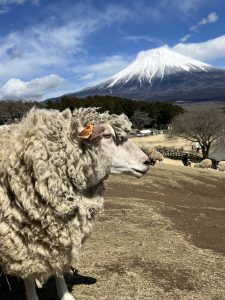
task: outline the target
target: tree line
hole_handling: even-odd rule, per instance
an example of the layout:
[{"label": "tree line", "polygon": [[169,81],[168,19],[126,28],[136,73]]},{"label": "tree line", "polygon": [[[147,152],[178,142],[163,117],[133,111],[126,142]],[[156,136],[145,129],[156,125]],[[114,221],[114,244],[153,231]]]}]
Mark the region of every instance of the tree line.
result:
[{"label": "tree line", "polygon": [[0,101],[0,125],[12,123],[19,121],[32,107],[63,110],[69,107],[71,110],[82,107],[98,107],[101,112],[106,111],[117,114],[125,113],[133,123],[133,127],[140,129],[147,127],[151,127],[160,129],[164,129],[168,124],[172,124],[172,129],[171,134],[177,136],[182,137],[190,141],[199,143],[201,147],[204,159],[208,157],[211,146],[216,143],[221,143],[225,144],[225,109],[214,105],[199,105],[191,107],[187,110],[177,105],[170,103],[135,101],[118,97],[104,96],[91,96],[84,99],[79,99],[72,95],[67,95],[55,100],[51,100],[43,102],[8,101]]},{"label": "tree line", "polygon": [[7,101],[0,101],[0,125],[2,125],[16,122],[22,119],[23,115],[27,112],[33,107],[43,107],[43,105],[41,103],[37,102],[33,102],[17,101],[9,100]]},{"label": "tree line", "polygon": [[166,128],[167,124],[171,123],[174,118],[175,117],[184,111],[184,109],[177,105],[170,103],[155,102],[155,103],[143,101],[136,101],[118,97],[106,96],[90,96],[83,99],[77,98],[72,95],[65,95],[56,101],[50,100],[46,102],[46,107],[55,109],[62,110],[68,107],[72,110],[75,108],[84,107],[99,107],[101,112],[108,111],[112,114],[118,114],[125,113],[132,122],[134,126],[139,129],[146,127],[152,127],[160,129]]},{"label": "tree line", "polygon": [[19,100],[15,101],[10,100],[6,101],[0,101],[0,125],[12,123],[19,120],[33,107],[62,110],[69,108],[72,110],[82,107],[99,107],[99,112],[108,111],[112,114],[118,114],[125,113],[132,122],[135,128],[141,129],[147,127],[152,127],[161,129],[165,128],[167,124],[171,123],[175,116],[176,116],[183,112],[183,108],[179,106],[169,103],[151,103],[143,101],[135,101],[118,97],[104,96],[98,96],[88,97],[84,99],[80,99],[73,96],[64,96],[57,100],[52,100],[41,102],[31,102]]}]

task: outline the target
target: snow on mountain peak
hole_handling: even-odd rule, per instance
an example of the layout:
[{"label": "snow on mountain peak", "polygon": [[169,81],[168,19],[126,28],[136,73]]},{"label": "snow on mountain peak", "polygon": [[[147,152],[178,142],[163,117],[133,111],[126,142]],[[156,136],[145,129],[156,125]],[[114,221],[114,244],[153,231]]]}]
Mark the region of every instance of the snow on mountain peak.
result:
[{"label": "snow on mountain peak", "polygon": [[141,85],[143,81],[147,81],[151,84],[153,78],[155,77],[163,79],[164,75],[171,74],[182,71],[188,72],[197,71],[207,71],[211,66],[207,64],[183,55],[174,51],[166,45],[161,47],[144,51],[139,52],[136,58],[129,66],[118,73],[111,78],[111,81],[108,87],[112,87],[116,83],[121,82],[126,83],[133,78],[137,78]]}]

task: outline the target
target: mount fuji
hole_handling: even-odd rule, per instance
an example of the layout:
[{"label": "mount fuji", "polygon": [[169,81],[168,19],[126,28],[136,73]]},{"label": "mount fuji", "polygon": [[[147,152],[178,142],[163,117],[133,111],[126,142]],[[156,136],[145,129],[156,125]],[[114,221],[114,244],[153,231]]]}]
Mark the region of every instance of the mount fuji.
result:
[{"label": "mount fuji", "polygon": [[95,86],[86,88],[73,94],[78,97],[84,97],[92,95],[107,95],[116,96],[138,100],[161,101],[169,101],[173,102],[180,101],[194,101],[225,100],[225,70],[217,68],[207,64],[183,55],[172,50],[166,46],[158,48],[139,52],[135,60],[127,67],[106,81]]}]

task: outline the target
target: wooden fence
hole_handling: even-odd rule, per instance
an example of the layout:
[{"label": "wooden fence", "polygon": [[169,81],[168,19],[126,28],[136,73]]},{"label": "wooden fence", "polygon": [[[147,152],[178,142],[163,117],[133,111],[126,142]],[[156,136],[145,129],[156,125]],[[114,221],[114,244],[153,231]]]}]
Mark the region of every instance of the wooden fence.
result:
[{"label": "wooden fence", "polygon": [[[184,151],[184,149],[183,148],[167,147],[156,147],[157,151],[159,151],[164,157],[168,157],[168,158],[177,160],[181,160],[183,155],[185,154],[189,154],[188,155],[189,160],[193,163],[198,163],[202,161],[203,159],[202,157],[194,153],[192,152],[194,151]],[[212,160],[212,168],[216,169],[217,167],[218,161],[214,159],[210,159]]]}]

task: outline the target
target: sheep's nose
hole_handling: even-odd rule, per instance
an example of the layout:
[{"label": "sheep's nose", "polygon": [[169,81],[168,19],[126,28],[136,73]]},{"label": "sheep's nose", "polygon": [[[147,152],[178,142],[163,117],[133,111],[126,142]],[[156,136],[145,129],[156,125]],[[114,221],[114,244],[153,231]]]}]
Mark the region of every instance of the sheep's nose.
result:
[{"label": "sheep's nose", "polygon": [[152,164],[151,163],[150,159],[148,159],[144,161],[144,164],[148,166],[148,165]]}]

